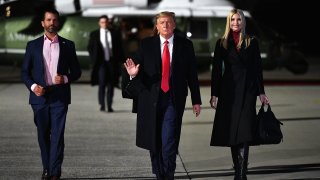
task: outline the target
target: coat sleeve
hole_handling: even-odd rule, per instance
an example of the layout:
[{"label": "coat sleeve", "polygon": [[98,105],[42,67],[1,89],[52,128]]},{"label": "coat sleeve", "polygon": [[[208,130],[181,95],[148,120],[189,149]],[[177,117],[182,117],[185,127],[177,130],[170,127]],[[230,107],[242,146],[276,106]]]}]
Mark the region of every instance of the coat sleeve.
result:
[{"label": "coat sleeve", "polygon": [[198,104],[202,104],[201,99],[199,84],[197,70],[197,66],[195,54],[193,45],[191,41],[188,41],[188,49],[184,52],[186,52],[190,53],[186,56],[189,58],[188,77],[188,84],[191,94],[192,105]]},{"label": "coat sleeve", "polygon": [[219,97],[219,93],[221,84],[222,76],[222,61],[223,63],[222,54],[221,56],[222,52],[221,52],[223,47],[221,46],[220,42],[221,40],[219,39],[216,43],[214,52],[214,56],[212,62],[212,67],[211,84],[211,96],[214,96]]},{"label": "coat sleeve", "polygon": [[133,58],[133,62],[134,61],[136,65],[139,64],[140,64],[139,71],[137,75],[137,76],[130,80],[130,78],[127,72],[126,73],[126,69],[123,70],[122,75],[123,80],[122,81],[122,97],[125,98],[133,99],[137,98],[139,94],[145,87],[142,81],[143,77],[143,64],[142,53],[143,49],[141,44],[139,48],[139,49]]},{"label": "coat sleeve", "polygon": [[94,47],[95,49],[94,44],[94,32],[91,32],[89,36],[89,39],[87,47],[88,52],[91,59],[92,60],[94,60],[95,59],[94,54]]},{"label": "coat sleeve", "polygon": [[137,102],[138,104],[137,97],[138,96],[140,89],[135,87],[134,82],[130,82],[133,81],[137,80],[136,79],[130,80],[130,77],[125,68],[121,68],[122,72],[121,90],[122,94],[122,98],[130,99],[134,100],[132,102],[132,111],[133,113],[137,113]]},{"label": "coat sleeve", "polygon": [[258,91],[258,95],[262,94],[266,94],[265,93],[263,82],[262,62],[262,60],[260,55],[260,51],[259,47],[258,42],[254,37],[251,42],[252,47],[253,45],[254,61],[254,65],[256,73],[257,79]]}]

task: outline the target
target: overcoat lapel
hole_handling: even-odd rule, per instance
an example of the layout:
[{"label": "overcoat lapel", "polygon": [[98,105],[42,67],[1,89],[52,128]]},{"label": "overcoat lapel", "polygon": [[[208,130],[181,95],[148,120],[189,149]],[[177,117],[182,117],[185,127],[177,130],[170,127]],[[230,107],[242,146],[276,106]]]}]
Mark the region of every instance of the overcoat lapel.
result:
[{"label": "overcoat lapel", "polygon": [[176,37],[174,37],[173,42],[173,49],[172,56],[171,67],[171,71],[173,71],[175,66],[175,64],[178,59],[178,54],[182,54],[180,52],[181,48],[180,48],[181,46],[179,45],[181,45],[179,41],[178,41]]},{"label": "overcoat lapel", "polygon": [[155,60],[156,58],[156,63],[155,61],[157,71],[161,74],[162,70],[162,62],[161,53],[162,55],[161,50],[160,37],[158,36],[157,35],[154,39],[154,51],[156,56]]},{"label": "overcoat lapel", "polygon": [[242,62],[245,66],[246,64],[246,62],[243,57],[245,52],[244,43],[244,42],[242,43],[241,48],[239,52],[237,52],[236,44],[234,42],[231,34],[230,33],[228,40],[228,44],[229,54],[239,61]]},{"label": "overcoat lapel", "polygon": [[247,59],[248,58],[245,58],[246,51],[245,46],[245,42],[243,42],[241,46],[240,52],[238,54],[239,57],[242,62],[246,65],[248,64]]}]

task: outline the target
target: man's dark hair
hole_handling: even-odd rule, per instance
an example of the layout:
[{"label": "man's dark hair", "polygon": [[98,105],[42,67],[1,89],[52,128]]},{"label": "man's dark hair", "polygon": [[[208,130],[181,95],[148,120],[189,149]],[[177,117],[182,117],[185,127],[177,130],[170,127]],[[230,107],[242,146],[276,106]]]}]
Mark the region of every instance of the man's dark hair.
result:
[{"label": "man's dark hair", "polygon": [[42,20],[46,19],[45,18],[45,14],[47,13],[51,13],[56,15],[59,20],[60,15],[59,17],[59,13],[56,9],[50,8],[48,9],[44,9],[43,11],[43,15]]},{"label": "man's dark hair", "polygon": [[103,18],[107,20],[108,21],[109,20],[108,16],[104,15],[103,15],[99,17],[99,20]]}]

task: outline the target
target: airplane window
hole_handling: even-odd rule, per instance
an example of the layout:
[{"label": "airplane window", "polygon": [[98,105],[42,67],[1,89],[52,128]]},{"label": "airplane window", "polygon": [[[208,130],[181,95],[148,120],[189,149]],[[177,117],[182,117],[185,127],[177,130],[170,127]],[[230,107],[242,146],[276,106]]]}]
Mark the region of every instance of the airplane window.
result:
[{"label": "airplane window", "polygon": [[190,38],[193,39],[207,39],[208,37],[208,21],[205,19],[191,19],[190,22],[189,27],[189,31],[191,35]]}]

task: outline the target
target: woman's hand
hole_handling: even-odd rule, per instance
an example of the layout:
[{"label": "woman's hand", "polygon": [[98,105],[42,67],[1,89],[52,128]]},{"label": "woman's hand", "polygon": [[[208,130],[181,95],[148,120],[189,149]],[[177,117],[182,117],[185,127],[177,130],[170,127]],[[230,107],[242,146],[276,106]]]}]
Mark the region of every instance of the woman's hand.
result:
[{"label": "woman's hand", "polygon": [[139,71],[139,66],[141,65],[137,64],[139,65],[135,65],[135,64],[131,58],[128,58],[124,64],[125,67],[128,73],[131,77],[135,77],[138,73]]},{"label": "woman's hand", "polygon": [[212,108],[215,109],[216,109],[217,105],[218,98],[216,96],[212,96],[209,102]]},{"label": "woman's hand", "polygon": [[265,105],[269,104],[269,100],[267,96],[264,94],[260,94],[259,98],[260,98],[261,103]]}]

